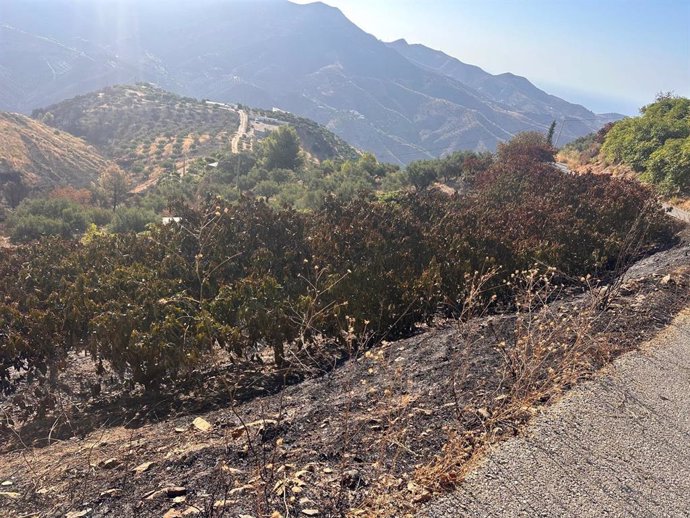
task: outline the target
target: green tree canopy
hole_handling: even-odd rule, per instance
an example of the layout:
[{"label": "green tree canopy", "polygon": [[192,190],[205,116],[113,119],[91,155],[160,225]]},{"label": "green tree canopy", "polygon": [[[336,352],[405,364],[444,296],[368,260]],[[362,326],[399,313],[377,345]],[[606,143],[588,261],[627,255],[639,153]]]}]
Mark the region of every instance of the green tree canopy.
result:
[{"label": "green tree canopy", "polygon": [[297,170],[303,165],[304,161],[300,147],[300,139],[295,129],[290,126],[282,126],[274,131],[261,143],[261,147],[259,152],[261,164],[268,170],[279,169],[284,169]]},{"label": "green tree canopy", "polygon": [[628,165],[637,172],[643,173],[642,178],[659,186],[662,191],[667,193],[686,191],[690,188],[690,169],[688,165],[688,151],[690,147],[690,99],[665,94],[659,96],[655,102],[641,109],[641,116],[628,118],[616,123],[608,133],[602,147],[602,153],[605,159],[611,163]]}]

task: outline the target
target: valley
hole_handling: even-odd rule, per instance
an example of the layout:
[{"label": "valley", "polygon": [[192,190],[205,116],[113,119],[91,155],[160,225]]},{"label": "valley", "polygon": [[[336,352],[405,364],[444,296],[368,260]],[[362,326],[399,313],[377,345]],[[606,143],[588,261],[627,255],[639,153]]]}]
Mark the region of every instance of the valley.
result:
[{"label": "valley", "polygon": [[[179,95],[271,109],[275,107],[316,121],[361,150],[372,152],[378,159],[400,165],[460,150],[491,151],[520,131],[545,131],[554,119],[562,126],[562,144],[620,118],[617,114],[596,115],[585,108],[544,93],[526,79],[509,73],[494,75],[428,48],[399,41],[387,45],[353,25],[340,11],[320,3],[297,5],[284,0],[257,7],[250,2],[205,1],[204,9],[176,0],[164,12],[145,2],[132,5],[129,15],[137,32],[123,36],[102,21],[119,17],[113,3],[75,8],[71,0],[55,0],[47,6],[55,23],[48,28],[32,15],[32,1],[4,0],[6,14],[0,46],[0,91],[7,92],[0,100],[0,110],[26,112],[105,86],[150,82]],[[53,73],[41,56],[49,54],[62,66]],[[18,48],[29,49],[26,59],[14,59]],[[81,19],[89,19],[93,25],[87,30]],[[219,34],[224,38],[222,48],[217,46]],[[24,44],[26,38],[41,45]]]}]

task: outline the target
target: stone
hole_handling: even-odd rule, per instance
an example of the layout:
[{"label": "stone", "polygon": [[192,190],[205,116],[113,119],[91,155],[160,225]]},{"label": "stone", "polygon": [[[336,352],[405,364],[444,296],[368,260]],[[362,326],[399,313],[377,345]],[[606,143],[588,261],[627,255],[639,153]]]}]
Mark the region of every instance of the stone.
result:
[{"label": "stone", "polygon": [[119,466],[122,463],[115,458],[111,458],[101,462],[100,465],[103,469],[112,469]]},{"label": "stone", "polygon": [[205,432],[209,432],[207,431],[211,430],[212,426],[209,422],[202,418],[201,417],[197,417],[192,423],[193,426],[200,431]]},{"label": "stone", "polygon": [[154,462],[145,462],[134,468],[134,472],[138,473],[142,473],[148,471],[154,464]]}]

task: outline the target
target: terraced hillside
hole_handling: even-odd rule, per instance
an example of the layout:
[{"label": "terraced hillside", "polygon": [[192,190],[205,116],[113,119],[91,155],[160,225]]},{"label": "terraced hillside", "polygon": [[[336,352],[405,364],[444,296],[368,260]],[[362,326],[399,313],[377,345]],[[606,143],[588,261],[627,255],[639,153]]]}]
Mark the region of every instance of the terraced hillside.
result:
[{"label": "terraced hillside", "polygon": [[47,124],[83,138],[114,160],[121,166],[134,172],[143,173],[163,165],[171,166],[185,157],[203,156],[219,149],[229,148],[229,144],[239,125],[239,117],[236,111],[222,105],[209,104],[193,99],[180,97],[148,85],[141,84],[134,86],[117,86],[107,88],[71,99],[44,109],[34,111],[33,116]]},{"label": "terraced hillside", "polygon": [[[124,168],[147,177],[161,170],[180,169],[185,159],[207,156],[219,151],[231,152],[233,138],[239,138],[239,151],[250,149],[255,143],[280,125],[287,123],[295,126],[308,153],[318,159],[350,157],[356,153],[352,147],[320,125],[282,112],[276,113],[261,111],[253,114],[251,110],[232,105],[178,96],[149,84],[113,86],[68,100],[44,109],[34,111],[33,117],[54,127],[84,138]],[[249,114],[248,128],[240,127],[240,112]]]},{"label": "terraced hillside", "polygon": [[76,187],[86,187],[96,180],[101,172],[111,163],[95,149],[81,139],[70,134],[19,114],[0,112],[0,204],[15,206],[24,197],[33,191],[40,191],[63,185],[70,185]]}]

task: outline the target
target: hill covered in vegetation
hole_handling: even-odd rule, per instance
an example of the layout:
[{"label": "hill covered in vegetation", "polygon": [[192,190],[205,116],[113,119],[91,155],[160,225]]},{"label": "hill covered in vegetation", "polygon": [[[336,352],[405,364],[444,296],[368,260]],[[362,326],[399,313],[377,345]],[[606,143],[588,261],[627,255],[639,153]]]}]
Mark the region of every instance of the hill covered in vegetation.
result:
[{"label": "hill covered in vegetation", "polygon": [[686,196],[690,195],[690,99],[668,95],[660,95],[654,102],[642,108],[640,116],[627,118],[618,122],[607,125],[597,133],[582,137],[564,146],[559,155],[561,159],[581,168],[594,167],[598,169],[626,169],[638,175],[641,180],[653,184],[661,194]]},{"label": "hill covered in vegetation", "polygon": [[[33,117],[49,125],[83,138],[140,180],[159,176],[164,171],[175,171],[184,167],[186,161],[225,152],[251,150],[254,145],[280,126],[288,124],[296,128],[303,148],[312,157],[319,160],[352,158],[358,154],[352,147],[320,125],[285,112],[255,111],[250,108],[182,97],[148,84],[114,86],[80,96],[33,112]],[[245,125],[240,127],[241,113],[247,116]],[[234,138],[236,149],[232,150]]]},{"label": "hill covered in vegetation", "polygon": [[0,113],[0,203],[13,208],[29,194],[47,191],[60,185],[69,185],[79,188],[92,186],[98,179],[100,173],[112,164],[94,148],[81,139],[70,134],[19,114]]}]

